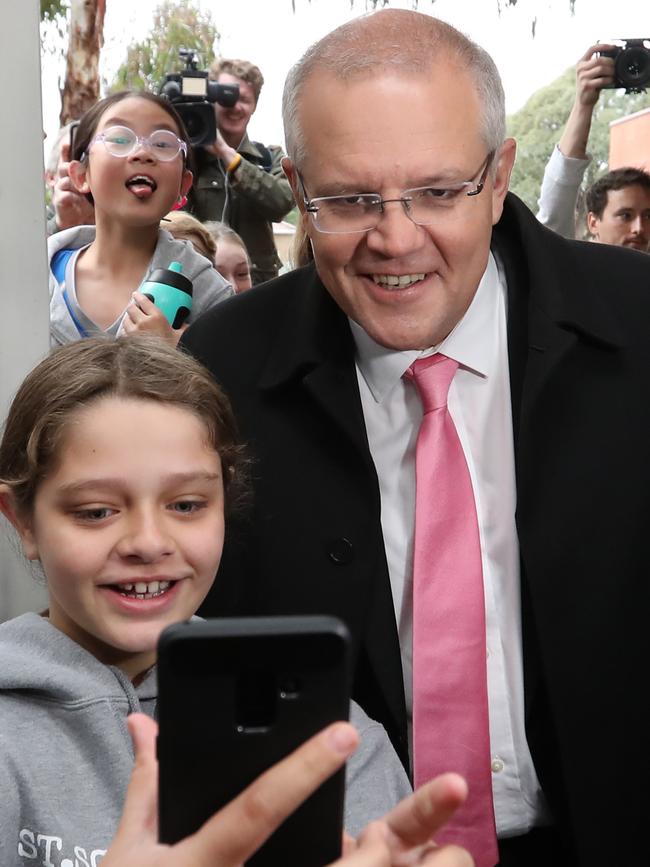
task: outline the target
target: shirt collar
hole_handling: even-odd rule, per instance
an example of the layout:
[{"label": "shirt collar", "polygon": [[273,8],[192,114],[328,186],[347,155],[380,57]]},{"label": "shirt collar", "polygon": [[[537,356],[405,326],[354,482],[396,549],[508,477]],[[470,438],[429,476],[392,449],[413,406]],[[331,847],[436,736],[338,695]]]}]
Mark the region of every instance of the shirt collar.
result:
[{"label": "shirt collar", "polygon": [[497,331],[496,320],[498,313],[498,296],[500,281],[496,263],[491,252],[486,269],[468,309],[456,326],[440,344],[427,350],[393,350],[382,346],[374,341],[357,322],[349,320],[357,351],[357,366],[376,402],[381,403],[400,380],[407,369],[418,357],[427,356],[435,352],[440,352],[457,361],[461,367],[482,377],[488,377],[490,370],[491,344]]}]

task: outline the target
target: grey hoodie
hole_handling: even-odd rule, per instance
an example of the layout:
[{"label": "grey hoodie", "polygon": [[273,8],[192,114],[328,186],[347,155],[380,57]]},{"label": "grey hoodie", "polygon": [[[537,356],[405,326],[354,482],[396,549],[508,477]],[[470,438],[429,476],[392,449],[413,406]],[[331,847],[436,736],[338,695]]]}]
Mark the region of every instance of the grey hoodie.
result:
[{"label": "grey hoodie", "polygon": [[[161,229],[155,250],[146,275],[158,268],[168,268],[172,261],[180,262],[183,267],[183,274],[193,282],[193,298],[192,309],[188,321],[193,322],[199,314],[233,294],[232,286],[215,270],[210,261],[196,251],[189,241],[175,239],[169,232]],[[80,339],[81,335],[71,315],[63,296],[63,287],[49,271],[50,317],[50,336],[52,346],[66,344]],[[95,226],[78,226],[56,233],[48,238],[48,260],[50,264],[55,253],[67,249],[78,250],[90,244],[95,239]],[[89,334],[103,333],[82,313],[80,317]],[[104,332],[114,336],[121,321],[122,315]],[[74,287],[68,287],[68,295],[72,294],[74,304]]]},{"label": "grey hoodie", "polygon": [[[97,867],[116,830],[132,766],[133,754],[126,723],[127,714],[139,711],[155,716],[156,692],[155,668],[136,689],[127,676],[115,667],[106,666],[39,615],[28,613],[0,626],[0,867]],[[354,835],[372,819],[382,815],[410,791],[408,780],[382,727],[370,719],[353,703],[350,718],[361,734],[361,747],[347,765],[346,828]]]}]

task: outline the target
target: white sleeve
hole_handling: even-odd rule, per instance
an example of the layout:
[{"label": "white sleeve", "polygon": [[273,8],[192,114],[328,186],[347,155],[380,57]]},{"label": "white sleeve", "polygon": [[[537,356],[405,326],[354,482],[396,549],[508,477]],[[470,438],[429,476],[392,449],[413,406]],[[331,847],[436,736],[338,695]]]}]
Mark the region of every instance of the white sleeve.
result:
[{"label": "white sleeve", "polygon": [[581,159],[565,157],[556,145],[546,166],[541,186],[537,218],[541,223],[564,237],[571,239],[575,238],[575,211],[579,187],[591,158]]}]

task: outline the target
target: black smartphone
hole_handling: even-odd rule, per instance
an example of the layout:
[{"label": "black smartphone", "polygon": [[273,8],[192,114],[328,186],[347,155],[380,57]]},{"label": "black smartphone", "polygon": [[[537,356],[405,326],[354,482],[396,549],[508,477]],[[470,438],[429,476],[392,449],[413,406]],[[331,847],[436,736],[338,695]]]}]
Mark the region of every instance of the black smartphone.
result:
[{"label": "black smartphone", "polygon": [[[162,632],[158,648],[158,687],[159,835],[161,842],[172,844],[195,832],[208,818],[237,795],[259,775],[329,723],[348,718],[351,683],[348,630],[339,619],[323,616],[216,619],[175,624]],[[290,867],[322,867],[341,856],[345,776],[342,768],[302,804],[247,863],[253,867]]]}]

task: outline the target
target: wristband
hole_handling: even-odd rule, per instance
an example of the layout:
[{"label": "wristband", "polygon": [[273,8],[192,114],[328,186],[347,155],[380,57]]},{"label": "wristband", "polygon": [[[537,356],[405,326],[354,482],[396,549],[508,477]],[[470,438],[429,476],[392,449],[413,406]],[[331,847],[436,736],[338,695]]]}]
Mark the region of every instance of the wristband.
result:
[{"label": "wristband", "polygon": [[242,159],[240,154],[236,153],[229,165],[228,165],[226,170],[227,174],[233,174],[241,162]]}]

